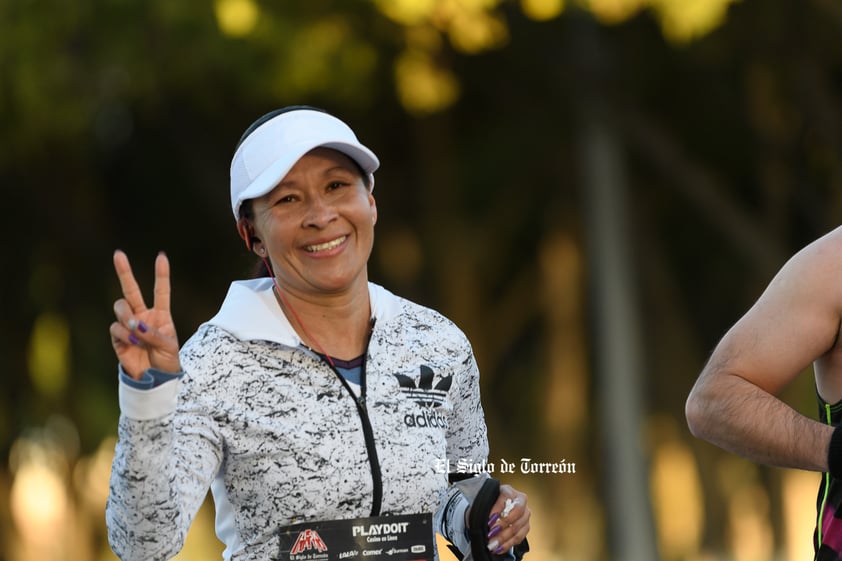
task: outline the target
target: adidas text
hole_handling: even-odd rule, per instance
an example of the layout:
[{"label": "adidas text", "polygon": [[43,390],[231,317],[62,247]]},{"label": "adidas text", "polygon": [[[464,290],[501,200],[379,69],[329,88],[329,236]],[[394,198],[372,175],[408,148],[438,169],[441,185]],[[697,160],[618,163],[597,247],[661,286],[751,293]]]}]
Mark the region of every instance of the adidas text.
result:
[{"label": "adidas text", "polygon": [[405,414],[404,421],[407,427],[427,427],[447,429],[448,427],[448,422],[447,418],[435,412],[424,411],[417,414]]}]

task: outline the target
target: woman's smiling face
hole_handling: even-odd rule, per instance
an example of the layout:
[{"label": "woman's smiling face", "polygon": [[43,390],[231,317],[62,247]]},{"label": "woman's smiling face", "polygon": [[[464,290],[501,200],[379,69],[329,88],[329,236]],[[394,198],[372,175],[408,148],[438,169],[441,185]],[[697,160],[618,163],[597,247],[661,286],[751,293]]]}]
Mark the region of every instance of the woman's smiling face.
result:
[{"label": "woman's smiling face", "polygon": [[367,263],[372,249],[377,210],[373,196],[363,180],[359,167],[346,154],[320,146],[304,155],[273,190],[253,201],[253,209],[255,236],[261,240],[253,245],[257,251],[264,249],[281,287],[292,293],[316,295],[333,294],[360,287],[367,289]]}]

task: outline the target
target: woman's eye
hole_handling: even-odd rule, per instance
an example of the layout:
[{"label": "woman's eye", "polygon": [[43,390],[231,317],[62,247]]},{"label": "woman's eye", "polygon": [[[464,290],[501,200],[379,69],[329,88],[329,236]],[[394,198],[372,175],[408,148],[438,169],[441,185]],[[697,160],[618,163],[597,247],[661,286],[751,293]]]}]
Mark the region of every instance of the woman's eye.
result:
[{"label": "woman's eye", "polygon": [[276,202],[276,204],[280,204],[292,202],[296,199],[293,195],[285,195],[287,196],[280,197]]}]

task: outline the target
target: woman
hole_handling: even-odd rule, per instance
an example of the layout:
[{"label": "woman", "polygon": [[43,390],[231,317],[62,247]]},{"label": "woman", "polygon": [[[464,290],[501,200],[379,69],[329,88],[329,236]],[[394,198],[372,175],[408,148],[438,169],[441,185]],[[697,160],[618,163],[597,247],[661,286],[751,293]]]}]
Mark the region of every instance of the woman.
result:
[{"label": "woman", "polygon": [[[180,350],[170,312],[169,264],[164,254],[156,257],[153,307],[147,309],[125,254],[117,250],[113,259],[124,295],[114,305],[116,320],[109,329],[120,366],[120,426],[107,510],[110,543],[120,559],[167,559],[176,554],[209,487],[217,509],[217,534],[225,544],[225,560],[291,558],[304,547],[320,546],[308,530],[306,543],[289,548],[288,536],[305,535],[301,525],[320,523],[322,533],[350,519],[368,518],[352,532],[370,541],[378,528],[407,528],[396,522],[386,526],[379,522],[404,520],[439,531],[469,558],[505,554],[526,538],[530,514],[525,495],[503,484],[486,507],[470,506],[466,484],[448,485],[447,460],[482,465],[489,449],[479,394],[478,373],[469,342],[458,328],[438,313],[398,297],[367,280],[367,262],[372,249],[377,209],[372,193],[377,158],[342,121],[318,109],[298,105],[269,113],[254,123],[241,138],[231,165],[231,203],[240,236],[270,272],[267,277],[233,283],[218,314],[199,328]],[[475,522],[482,510],[488,521]]]}]

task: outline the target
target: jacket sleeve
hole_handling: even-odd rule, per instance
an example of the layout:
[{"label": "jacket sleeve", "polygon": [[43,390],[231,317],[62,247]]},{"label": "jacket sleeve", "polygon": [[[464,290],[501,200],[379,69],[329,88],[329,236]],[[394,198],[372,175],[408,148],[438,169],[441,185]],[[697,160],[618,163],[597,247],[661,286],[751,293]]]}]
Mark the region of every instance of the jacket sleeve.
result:
[{"label": "jacket sleeve", "polygon": [[442,505],[435,514],[434,521],[434,526],[437,532],[464,554],[470,551],[470,538],[466,523],[466,513],[469,503],[459,489],[455,485],[450,485],[447,490]]},{"label": "jacket sleeve", "polygon": [[466,348],[459,375],[454,382],[454,400],[452,421],[449,425],[447,435],[447,456],[452,466],[456,466],[459,461],[468,461],[472,465],[481,465],[487,462],[489,450],[487,431],[480,394],[480,374],[472,351],[466,340]]},{"label": "jacket sleeve", "polygon": [[215,423],[195,402],[178,398],[189,376],[164,383],[151,389],[138,389],[121,381],[119,387],[121,413],[118,426],[118,437],[112,469],[106,514],[109,542],[116,555],[123,561],[152,561],[169,559],[180,551],[193,518],[207,495],[210,484],[221,464],[222,447]]},{"label": "jacket sleeve", "polygon": [[[452,389],[454,393],[453,418],[449,424],[447,440],[447,455],[450,465],[454,466],[461,461],[466,461],[471,465],[483,465],[487,463],[489,448],[483,409],[480,396],[479,371],[472,351],[466,339],[465,344],[466,349],[459,374]],[[470,551],[470,539],[468,535],[465,520],[465,514],[469,504],[463,494],[452,485],[447,489],[444,499],[435,515],[436,530],[464,554]]]}]

